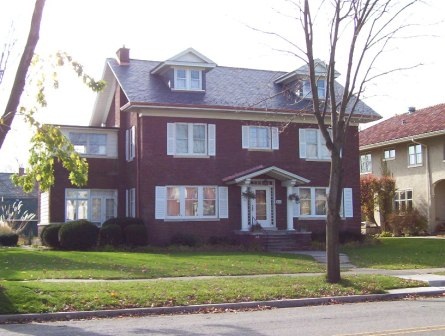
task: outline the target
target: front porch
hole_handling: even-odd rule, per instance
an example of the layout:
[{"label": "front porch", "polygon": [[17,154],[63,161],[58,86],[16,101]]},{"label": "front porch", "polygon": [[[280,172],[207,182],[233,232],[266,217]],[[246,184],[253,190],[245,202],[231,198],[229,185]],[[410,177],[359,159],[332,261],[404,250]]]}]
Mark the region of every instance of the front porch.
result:
[{"label": "front porch", "polygon": [[257,248],[267,251],[274,252],[285,251],[306,250],[310,249],[311,243],[311,232],[302,232],[282,230],[263,230],[259,231],[235,231],[240,243],[246,246]]}]

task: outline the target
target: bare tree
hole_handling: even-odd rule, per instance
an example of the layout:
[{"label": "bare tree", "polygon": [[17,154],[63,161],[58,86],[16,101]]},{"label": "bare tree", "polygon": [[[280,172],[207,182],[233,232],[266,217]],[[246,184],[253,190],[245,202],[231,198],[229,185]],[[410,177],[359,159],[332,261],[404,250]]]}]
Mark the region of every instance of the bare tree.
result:
[{"label": "bare tree", "polygon": [[13,83],[10,96],[1,119],[0,128],[0,149],[2,146],[7,134],[10,129],[15,116],[19,107],[20,99],[24,89],[29,66],[30,66],[39,37],[40,25],[42,17],[45,0],[36,0],[27,41],[18,66],[14,82]]},{"label": "bare tree", "polygon": [[[339,243],[340,211],[343,183],[343,159],[341,154],[344,146],[346,135],[351,119],[358,116],[358,111],[359,100],[367,84],[375,78],[402,69],[400,68],[382,71],[377,74],[375,65],[390,41],[403,29],[410,25],[401,23],[400,19],[407,9],[419,1],[415,0],[398,2],[393,0],[324,0],[317,4],[313,1],[305,0],[297,5],[305,39],[305,48],[298,49],[298,56],[306,62],[309,73],[308,78],[311,87],[313,103],[313,111],[319,127],[331,155],[331,161],[326,228],[327,282],[336,283],[340,281]],[[317,14],[321,10],[329,9],[330,27],[328,32],[329,36],[329,58],[326,63],[326,97],[319,97],[317,87],[317,80],[320,75],[316,70],[318,65],[314,55],[315,43],[317,42],[316,25]],[[335,79],[336,75],[336,66],[344,61],[346,72],[343,77],[344,87],[341,92],[338,91]],[[340,51],[347,50],[346,57],[339,56]]]}]

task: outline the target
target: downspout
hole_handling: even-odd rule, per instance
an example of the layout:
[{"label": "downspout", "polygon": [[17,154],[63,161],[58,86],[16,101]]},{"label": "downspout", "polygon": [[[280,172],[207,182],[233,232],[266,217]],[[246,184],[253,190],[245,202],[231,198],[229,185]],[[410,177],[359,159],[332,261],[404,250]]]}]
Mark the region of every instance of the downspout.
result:
[{"label": "downspout", "polygon": [[135,217],[141,218],[140,209],[140,156],[141,158],[140,149],[140,145],[142,134],[140,124],[140,119],[141,117],[138,113],[136,119],[136,124],[137,136],[135,140],[135,149],[136,171],[136,184],[135,189],[136,187],[135,198],[136,196],[135,205]]},{"label": "downspout", "polygon": [[430,223],[434,225],[433,220],[431,217],[431,209],[432,205],[431,202],[432,198],[431,193],[431,188],[432,182],[430,169],[429,150],[427,145],[423,143],[421,143],[412,138],[411,141],[415,144],[417,144],[425,147],[425,161],[426,175],[427,205],[427,211],[428,223]]}]

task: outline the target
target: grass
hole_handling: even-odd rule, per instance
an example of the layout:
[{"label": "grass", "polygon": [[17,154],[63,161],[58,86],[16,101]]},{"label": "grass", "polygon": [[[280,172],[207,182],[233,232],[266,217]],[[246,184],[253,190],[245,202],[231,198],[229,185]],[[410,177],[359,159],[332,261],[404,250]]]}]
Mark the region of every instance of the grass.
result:
[{"label": "grass", "polygon": [[211,275],[246,275],[269,274],[287,274],[317,272],[324,272],[325,267],[316,262],[312,258],[300,255],[239,252],[186,252],[164,253],[110,252],[83,252],[57,251],[41,249],[7,248],[0,248],[0,280],[72,279],[148,279],[172,277]]},{"label": "grass", "polygon": [[342,248],[342,252],[346,253],[353,264],[359,267],[385,269],[405,269],[434,268],[445,267],[445,239],[411,238],[379,238],[379,244],[364,246],[346,246]]},{"label": "grass", "polygon": [[23,313],[35,313],[67,311],[169,306],[262,300],[291,299],[295,298],[382,293],[388,289],[415,286],[420,283],[389,277],[365,275],[367,276],[347,276],[338,284],[327,284],[323,276],[311,276],[303,277],[281,276],[250,278],[220,278],[201,280],[154,280],[150,281],[75,283],[47,283],[36,281],[24,282],[20,281],[0,281],[0,314]]}]

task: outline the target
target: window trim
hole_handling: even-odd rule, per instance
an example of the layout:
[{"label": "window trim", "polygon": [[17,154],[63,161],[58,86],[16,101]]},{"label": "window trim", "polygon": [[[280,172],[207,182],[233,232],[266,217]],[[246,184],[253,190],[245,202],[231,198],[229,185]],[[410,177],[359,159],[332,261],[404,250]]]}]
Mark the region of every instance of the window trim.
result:
[{"label": "window trim", "polygon": [[[393,208],[394,210],[395,211],[401,214],[406,212],[408,208],[408,202],[411,202],[411,206],[410,210],[412,210],[414,205],[413,203],[414,195],[413,188],[405,188],[407,189],[396,190],[395,192]],[[405,204],[405,210],[403,211],[400,206],[401,202]],[[405,194],[405,198],[401,201],[400,196],[403,192]],[[408,192],[412,193],[411,194],[411,198],[408,198]],[[396,207],[397,202],[399,204],[398,209],[398,211]]]},{"label": "window trim", "polygon": [[[79,155],[89,157],[106,157],[108,154],[108,134],[104,133],[94,132],[85,132],[69,131],[68,136],[69,141],[71,142],[75,150]],[[105,144],[98,145],[100,146],[104,146],[105,151],[103,154],[99,153],[91,153],[90,150],[93,145],[91,139],[91,137],[96,136],[98,136],[96,135],[103,136],[105,139]],[[74,134],[78,135],[82,135],[86,136],[86,138],[85,153],[79,152],[81,151],[76,150],[76,146],[73,141],[71,137],[71,135],[75,135]]]},{"label": "window trim", "polygon": [[[216,124],[196,123],[192,123],[178,122],[176,123],[167,123],[167,155],[179,158],[208,158],[216,155]],[[205,130],[205,149],[204,153],[196,153],[190,152],[191,148],[193,151],[193,127],[196,125],[200,125],[204,126]],[[182,125],[187,125],[188,153],[178,153],[176,144],[177,140],[177,125]]]},{"label": "window trim", "polygon": [[[308,161],[320,161],[327,162],[331,161],[331,156],[329,150],[327,149],[325,140],[319,128],[299,128],[299,157]],[[316,132],[316,137],[317,155],[316,157],[312,156],[308,156],[307,145],[307,136],[308,132]],[[328,129],[328,133],[332,134],[332,130]],[[327,155],[323,155],[324,152]]]},{"label": "window trim", "polygon": [[129,162],[134,160],[135,158],[135,153],[136,141],[135,136],[136,138],[135,126],[132,126],[132,127],[126,130],[126,161]]},{"label": "window trim", "polygon": [[[321,78],[316,80],[317,90],[318,94],[318,98],[323,100],[326,99],[327,81],[325,78]],[[304,99],[311,99],[313,98],[310,81],[309,79],[302,81],[301,96]],[[323,82],[323,86],[319,86],[319,82]]]},{"label": "window trim", "polygon": [[[298,218],[304,219],[313,218],[326,218],[327,216],[327,200],[329,189],[328,187],[298,187],[298,193],[300,196],[300,190],[303,189],[309,189],[310,191],[310,214],[301,214],[301,195],[300,198],[300,209],[299,213]],[[316,190],[323,190],[325,191],[326,201],[326,214],[322,215],[317,215],[316,212],[316,201],[315,197],[316,193]]]},{"label": "window trim", "polygon": [[[360,157],[360,173],[361,175],[366,174],[371,174],[372,172],[372,155],[371,153],[367,153],[365,154],[361,154]],[[369,156],[369,160],[363,160],[361,159],[365,157],[368,158]],[[363,165],[366,164],[366,170],[363,169]]]}]

